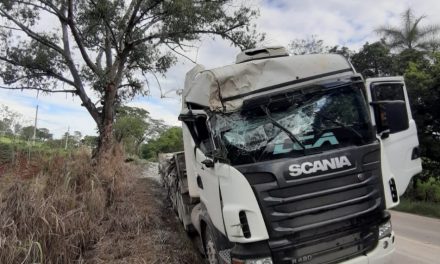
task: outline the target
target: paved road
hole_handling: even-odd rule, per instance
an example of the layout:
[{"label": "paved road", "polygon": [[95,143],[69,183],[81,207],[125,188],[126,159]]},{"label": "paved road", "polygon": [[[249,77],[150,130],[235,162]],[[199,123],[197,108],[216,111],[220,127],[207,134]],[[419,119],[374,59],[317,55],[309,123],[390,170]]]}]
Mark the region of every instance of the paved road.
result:
[{"label": "paved road", "polygon": [[396,250],[393,256],[393,264],[436,264],[440,263],[440,219],[429,218],[405,213],[392,211],[392,223],[396,238]]}]

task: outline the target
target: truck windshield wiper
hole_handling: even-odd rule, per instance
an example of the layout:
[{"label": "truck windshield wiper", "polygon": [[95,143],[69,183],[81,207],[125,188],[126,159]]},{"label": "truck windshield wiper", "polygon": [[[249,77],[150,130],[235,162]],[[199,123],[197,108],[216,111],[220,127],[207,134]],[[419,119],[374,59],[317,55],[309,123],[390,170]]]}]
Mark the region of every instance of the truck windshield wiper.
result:
[{"label": "truck windshield wiper", "polygon": [[364,137],[356,130],[353,128],[343,123],[326,116],[327,115],[322,114],[318,112],[313,112],[317,115],[337,125],[339,125],[338,126],[350,131],[360,139],[363,144],[365,143]]},{"label": "truck windshield wiper", "polygon": [[267,106],[263,105],[261,105],[261,109],[263,110],[267,117],[273,124],[274,125],[279,128],[288,135],[289,138],[294,142],[301,146],[302,150],[305,151],[306,149],[305,147],[293,133],[287,129],[277,121],[273,118],[271,117],[270,112]]}]

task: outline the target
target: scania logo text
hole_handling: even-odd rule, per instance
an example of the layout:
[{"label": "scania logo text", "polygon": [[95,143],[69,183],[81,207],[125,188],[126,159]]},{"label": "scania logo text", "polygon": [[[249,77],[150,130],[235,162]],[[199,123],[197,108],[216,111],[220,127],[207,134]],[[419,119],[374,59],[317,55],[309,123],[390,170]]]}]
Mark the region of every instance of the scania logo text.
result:
[{"label": "scania logo text", "polygon": [[352,165],[349,159],[345,156],[339,156],[341,157],[336,157],[329,159],[318,160],[313,162],[304,162],[300,164],[293,164],[289,166],[289,175],[294,177],[299,176],[303,174],[310,174],[315,173],[321,171],[326,171],[330,169],[339,169],[345,167],[349,167]]}]

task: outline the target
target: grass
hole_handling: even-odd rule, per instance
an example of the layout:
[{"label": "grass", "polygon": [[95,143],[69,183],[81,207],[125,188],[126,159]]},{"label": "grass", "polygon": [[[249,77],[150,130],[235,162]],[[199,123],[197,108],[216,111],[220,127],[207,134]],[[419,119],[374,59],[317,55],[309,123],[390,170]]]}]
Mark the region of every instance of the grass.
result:
[{"label": "grass", "polygon": [[407,198],[401,198],[401,200],[399,206],[395,207],[394,210],[404,212],[431,217],[440,218],[440,203],[429,202],[419,201],[414,201]]},{"label": "grass", "polygon": [[127,175],[130,171],[122,161],[121,155],[115,155],[115,160],[110,160],[101,167],[92,165],[89,153],[80,151],[71,155],[55,155],[48,157],[33,155],[30,161],[21,162],[20,156],[26,158],[26,154],[20,155],[10,169],[0,177],[0,263],[81,263],[84,253],[92,247],[102,236],[102,228],[101,223],[103,219],[113,219],[108,213],[115,199],[126,196]]},{"label": "grass", "polygon": [[166,194],[159,184],[150,179],[140,179],[133,176],[144,174],[147,165],[142,161],[125,162],[121,146],[115,146],[111,157],[99,165],[92,163],[90,155],[85,149],[63,155],[33,155],[29,161],[27,153],[17,153],[16,162],[7,165],[7,170],[0,174],[0,263],[43,264],[65,263],[69,264],[80,263],[89,264],[102,263],[117,264],[126,263],[160,263],[179,264],[204,263],[199,254],[195,249],[166,201]]}]

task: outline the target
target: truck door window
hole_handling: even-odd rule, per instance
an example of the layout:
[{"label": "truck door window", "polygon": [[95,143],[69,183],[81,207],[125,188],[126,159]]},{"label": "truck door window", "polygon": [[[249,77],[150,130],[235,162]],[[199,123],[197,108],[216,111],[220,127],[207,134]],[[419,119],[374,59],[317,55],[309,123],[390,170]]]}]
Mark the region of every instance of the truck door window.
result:
[{"label": "truck door window", "polygon": [[213,148],[213,146],[209,131],[206,120],[206,116],[197,116],[194,120],[186,122],[193,138],[195,142],[199,147],[202,151],[202,152],[206,154],[212,152]]},{"label": "truck door window", "polygon": [[372,88],[372,96],[374,101],[394,100],[398,100],[405,101],[404,93],[403,89],[403,85],[399,83],[388,83],[390,84],[386,84],[374,85]]},{"label": "truck door window", "polygon": [[[395,101],[395,104],[385,104],[381,105],[381,106],[386,114],[386,117],[389,128],[391,134],[406,130],[409,126],[409,120],[408,116],[405,102],[404,89],[402,83],[384,83],[382,84],[372,85],[371,89],[373,101]],[[383,123],[378,119],[381,118],[379,113],[375,113],[375,120],[377,125]]]}]

